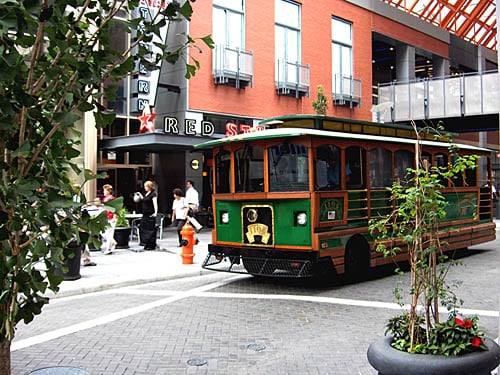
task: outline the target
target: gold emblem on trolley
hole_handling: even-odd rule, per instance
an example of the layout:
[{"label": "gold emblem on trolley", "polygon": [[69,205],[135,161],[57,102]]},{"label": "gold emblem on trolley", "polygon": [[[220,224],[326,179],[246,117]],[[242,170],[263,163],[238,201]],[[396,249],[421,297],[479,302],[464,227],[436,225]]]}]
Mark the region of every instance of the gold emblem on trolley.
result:
[{"label": "gold emblem on trolley", "polygon": [[264,224],[258,223],[254,224],[251,224],[247,226],[248,231],[246,232],[246,236],[250,244],[255,242],[255,236],[261,236],[261,239],[262,243],[267,244],[270,238],[270,234],[268,231],[268,226]]},{"label": "gold emblem on trolley", "polygon": [[273,231],[273,224],[274,220],[273,209],[272,205],[252,204],[248,204],[241,207],[242,213],[241,217],[242,219],[243,236],[242,241],[250,246],[271,246],[274,244]]},{"label": "gold emblem on trolley", "polygon": [[253,223],[257,221],[258,217],[258,213],[256,209],[249,209],[247,213],[247,220],[251,223]]}]

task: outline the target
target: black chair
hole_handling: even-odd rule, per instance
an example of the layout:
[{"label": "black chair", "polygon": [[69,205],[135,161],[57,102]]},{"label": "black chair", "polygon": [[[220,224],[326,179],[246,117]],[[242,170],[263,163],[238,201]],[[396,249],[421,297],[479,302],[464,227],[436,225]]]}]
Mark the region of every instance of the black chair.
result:
[{"label": "black chair", "polygon": [[156,223],[155,228],[156,226],[157,231],[159,231],[159,238],[160,240],[163,239],[163,224],[165,216],[165,214],[159,213],[158,213],[156,217]]},{"label": "black chair", "polygon": [[[155,224],[155,228],[157,231],[157,237],[159,237],[159,239],[163,239],[163,229],[165,214],[159,213],[156,217]],[[141,242],[140,237],[140,224],[142,219],[138,218],[140,219],[135,219],[132,221],[132,225],[131,238],[132,239],[134,235],[136,235],[139,243]]]}]

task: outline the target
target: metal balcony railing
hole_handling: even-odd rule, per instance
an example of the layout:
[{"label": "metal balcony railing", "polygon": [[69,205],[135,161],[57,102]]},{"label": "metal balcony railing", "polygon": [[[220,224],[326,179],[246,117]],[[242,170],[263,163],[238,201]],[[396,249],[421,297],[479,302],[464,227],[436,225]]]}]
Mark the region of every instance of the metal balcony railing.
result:
[{"label": "metal balcony railing", "polygon": [[490,71],[481,73],[471,73],[402,82],[397,81],[390,83],[378,85],[378,106],[386,109],[378,114],[380,121],[384,122],[417,120],[437,118],[473,116],[471,115],[495,114],[500,112],[500,101],[497,94],[500,92],[498,71]]},{"label": "metal balcony railing", "polygon": [[243,88],[249,85],[252,86],[254,72],[253,71],[253,56],[252,52],[247,51],[237,48],[220,45],[216,45],[213,52],[213,70],[214,82],[217,84],[231,85],[237,88]]},{"label": "metal balcony railing", "polygon": [[347,76],[340,74],[333,74],[333,89],[332,96],[334,105],[346,105],[348,104],[351,108],[355,106],[360,106],[361,100],[361,80],[355,79],[351,76]]},{"label": "metal balcony railing", "polygon": [[292,62],[284,60],[278,60],[277,63],[276,88],[278,95],[285,95],[294,96],[298,98],[305,96],[309,96],[310,80],[310,70],[309,65],[303,65],[296,62]]}]

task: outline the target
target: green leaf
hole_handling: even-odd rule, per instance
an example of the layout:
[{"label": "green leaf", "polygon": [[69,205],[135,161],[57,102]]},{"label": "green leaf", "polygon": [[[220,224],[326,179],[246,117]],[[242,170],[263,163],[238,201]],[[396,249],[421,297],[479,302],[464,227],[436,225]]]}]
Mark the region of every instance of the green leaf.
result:
[{"label": "green leaf", "polygon": [[78,114],[71,112],[65,112],[63,113],[59,113],[54,115],[54,121],[63,125],[72,125],[79,120],[80,120],[80,116]]},{"label": "green leaf", "polygon": [[94,117],[96,122],[96,127],[99,129],[104,128],[109,125],[112,124],[116,116],[114,113],[106,113],[99,111],[98,111],[94,113]]},{"label": "green leaf", "polygon": [[78,107],[78,110],[82,112],[86,112],[91,111],[94,109],[94,105],[90,103],[86,102],[82,102]]},{"label": "green leaf", "polygon": [[108,210],[112,212],[116,212],[123,207],[123,196],[122,198],[121,196],[106,202],[104,204],[103,203],[104,209]]}]

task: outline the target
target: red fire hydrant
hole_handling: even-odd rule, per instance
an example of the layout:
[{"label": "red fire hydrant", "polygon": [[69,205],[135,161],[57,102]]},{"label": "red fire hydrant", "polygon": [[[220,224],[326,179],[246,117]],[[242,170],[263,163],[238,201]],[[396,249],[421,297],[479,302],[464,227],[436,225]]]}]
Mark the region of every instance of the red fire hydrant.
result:
[{"label": "red fire hydrant", "polygon": [[182,250],[181,254],[182,260],[182,264],[193,264],[193,259],[194,255],[193,248],[196,242],[195,236],[195,232],[192,226],[187,222],[182,228],[181,232],[182,240],[181,239]]}]

